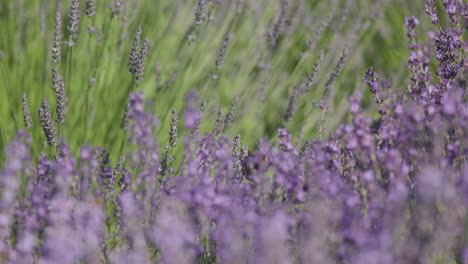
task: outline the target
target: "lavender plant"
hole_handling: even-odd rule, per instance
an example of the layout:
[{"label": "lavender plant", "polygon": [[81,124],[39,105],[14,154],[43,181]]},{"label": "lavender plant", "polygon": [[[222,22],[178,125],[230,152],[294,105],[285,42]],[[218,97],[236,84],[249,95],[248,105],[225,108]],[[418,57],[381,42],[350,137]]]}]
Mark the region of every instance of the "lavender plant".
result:
[{"label": "lavender plant", "polygon": [[[284,95],[275,117],[268,130],[254,129],[245,134],[246,127],[237,124],[250,117],[244,112],[250,93],[236,86],[208,107],[203,89],[193,89],[190,93],[174,92],[185,96],[183,102],[161,112],[159,120],[154,113],[154,105],[164,101],[144,92],[149,78],[143,79],[144,58],[152,59],[147,41],[140,45],[142,29],[138,29],[133,44],[126,44],[131,53],[119,55],[125,63],[112,68],[126,74],[128,87],[123,86],[120,108],[116,109],[115,130],[106,135],[117,141],[109,148],[97,147],[86,142],[73,153],[71,131],[79,120],[66,114],[67,104],[78,97],[65,97],[64,78],[59,74],[60,60],[53,60],[52,77],[57,106],[54,119],[45,90],[38,112],[40,126],[30,126],[36,119],[30,117],[27,92],[22,102],[26,130],[20,130],[4,151],[6,158],[0,169],[0,263],[352,263],[466,263],[468,259],[468,212],[467,208],[468,174],[467,160],[468,128],[467,76],[468,70],[465,36],[468,5],[458,1],[443,1],[438,6],[431,0],[423,6],[433,29],[423,36],[425,18],[412,16],[400,21],[406,28],[409,49],[407,86],[388,81],[376,66],[362,71],[361,76],[368,89],[356,88],[348,98],[347,114],[334,129],[317,124],[318,135],[302,130],[300,137],[281,125],[295,126],[294,119],[309,112],[298,104],[300,97],[319,95],[320,121],[331,113],[339,115],[340,104],[334,108],[346,65],[352,56],[353,40],[347,40],[345,49],[335,58],[328,52],[323,52],[303,71],[293,67],[293,74],[275,75],[271,67],[285,59],[277,54],[288,46],[288,29],[293,26],[291,12],[298,11],[300,1],[282,1],[272,28],[261,43],[263,65],[248,65],[272,84],[288,85],[287,76],[294,76],[291,99]],[[219,17],[210,13],[228,15],[229,6],[220,1],[198,1],[194,24],[188,28],[199,35],[189,46],[182,45],[180,58],[192,48],[201,50],[204,37]],[[230,73],[229,58],[224,57],[223,74],[211,79],[206,72],[213,68],[212,57],[199,80],[188,81],[198,68],[190,68],[202,59],[194,57],[190,65],[181,64],[183,78],[174,81],[175,86],[193,82],[211,88],[221,84]],[[111,6],[109,33],[120,15],[131,15],[131,9],[118,1]],[[106,49],[114,44],[107,35],[102,43],[84,47],[97,58],[106,58]],[[87,14],[98,17],[100,2],[86,1]],[[101,74],[98,82],[107,83],[99,65],[93,65],[82,76]],[[283,90],[254,91],[264,96],[291,94]],[[31,153],[35,140],[45,141],[49,147],[38,148],[39,155]],[[365,94],[370,94],[374,102],[369,109],[365,107]],[[250,10],[252,2],[238,3],[240,10]],[[222,100],[232,100],[225,115]],[[256,139],[256,148],[248,145],[249,136]],[[70,129],[63,134],[57,133],[56,126]],[[96,107],[98,98],[92,98],[91,108]],[[72,1],[75,11],[79,9],[79,1]],[[66,82],[73,81],[72,75],[67,75]],[[34,133],[35,128],[42,129],[42,134]],[[80,41],[74,48],[80,51]]]},{"label": "lavender plant", "polygon": [[[0,39],[0,47],[4,54],[1,62],[4,100],[0,107],[0,118],[5,121],[1,128],[4,139],[1,148],[14,138],[17,130],[23,126],[21,120],[13,116],[22,110],[21,100],[23,93],[27,94],[32,109],[38,108],[45,96],[54,108],[52,118],[57,121],[55,91],[46,89],[53,79],[52,71],[55,67],[64,81],[66,104],[66,116],[60,117],[63,126],[57,125],[60,135],[66,137],[75,156],[82,144],[99,145],[111,150],[115,142],[121,142],[124,136],[117,127],[129,93],[136,90],[144,90],[147,97],[153,99],[152,110],[160,114],[163,133],[156,133],[159,141],[168,144],[165,131],[169,130],[171,109],[182,111],[184,98],[191,89],[197,91],[202,98],[215,95],[216,100],[206,100],[205,118],[215,119],[217,111],[222,108],[226,114],[235,94],[239,94],[238,110],[236,123],[238,128],[225,127],[231,138],[238,132],[243,134],[252,129],[252,123],[257,124],[257,129],[267,136],[272,138],[278,126],[278,116],[283,114],[287,106],[283,99],[309,74],[321,49],[326,54],[313,92],[298,96],[295,113],[287,124],[288,128],[295,136],[298,132],[298,123],[304,123],[307,115],[312,120],[317,118],[316,110],[310,104],[311,99],[319,99],[326,76],[333,71],[330,67],[340,56],[335,51],[343,47],[342,42],[345,38],[349,46],[350,55],[337,82],[355,83],[367,64],[360,61],[369,40],[385,34],[385,26],[377,25],[369,19],[396,7],[393,3],[381,4],[382,10],[375,12],[371,9],[375,1],[363,0],[360,6],[338,1],[315,4],[300,0],[282,1],[271,4],[264,0],[255,3],[247,1],[197,1],[191,4],[183,1],[171,1],[153,5],[148,1],[113,1],[109,3],[94,1],[61,1],[40,1],[26,5],[23,0],[14,4],[2,3],[0,7],[7,14],[0,18],[2,24],[7,25],[6,37]],[[43,134],[39,126],[34,125],[31,132],[34,145],[42,145]],[[313,125],[305,125],[302,130],[307,134],[315,134]],[[258,137],[244,137],[246,145],[253,146]],[[201,132],[211,129],[212,123],[201,123]],[[151,68],[155,61],[159,65],[157,75]],[[320,33],[308,30],[322,24]],[[344,99],[350,88],[344,93],[338,93],[338,100]],[[119,155],[111,151],[111,160],[117,160]],[[186,40],[189,35],[198,37],[191,42]],[[316,42],[313,47],[306,44],[312,39]],[[32,122],[38,124],[37,117],[33,116]],[[181,144],[174,152],[181,153]],[[41,31],[36,35],[35,24]],[[352,30],[347,24],[356,24]],[[372,56],[374,62],[380,56]],[[122,74],[128,70],[132,74]],[[327,120],[327,126],[333,125]]]}]

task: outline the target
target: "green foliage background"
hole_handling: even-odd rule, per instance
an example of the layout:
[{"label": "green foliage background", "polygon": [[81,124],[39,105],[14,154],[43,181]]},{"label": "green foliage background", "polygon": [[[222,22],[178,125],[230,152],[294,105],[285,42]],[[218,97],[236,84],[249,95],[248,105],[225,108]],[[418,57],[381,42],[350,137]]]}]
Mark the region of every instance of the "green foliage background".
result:
[{"label": "green foliage background", "polygon": [[[62,133],[75,155],[82,144],[98,145],[108,149],[115,161],[121,141],[127,136],[119,127],[130,91],[143,90],[147,99],[154,100],[149,107],[160,119],[161,123],[155,135],[162,146],[167,143],[171,109],[176,109],[182,115],[184,107],[184,97],[189,90],[197,91],[201,99],[209,103],[202,125],[202,133],[211,132],[219,107],[227,112],[232,99],[237,92],[240,96],[240,103],[234,124],[226,133],[231,137],[240,132],[243,142],[253,147],[260,136],[274,137],[279,126],[286,126],[293,135],[303,134],[302,139],[316,136],[320,111],[313,106],[313,102],[322,99],[330,101],[330,109],[324,116],[326,129],[331,129],[347,115],[347,97],[357,89],[363,89],[363,74],[368,67],[373,66],[377,72],[404,90],[408,47],[403,24],[405,15],[421,16],[423,1],[381,0],[293,1],[291,22],[298,25],[296,30],[286,30],[275,49],[268,48],[266,36],[278,16],[281,1],[262,0],[254,1],[225,1],[224,8],[216,7],[211,10],[214,19],[203,23],[196,31],[197,39],[189,43],[187,36],[193,24],[196,1],[172,0],[141,0],[127,2],[120,15],[111,15],[107,1],[98,1],[96,15],[92,20],[84,15],[84,1],[81,1],[80,31],[76,46],[71,49],[62,46],[62,61],[59,67],[69,90],[69,110]],[[37,110],[43,97],[47,97],[55,109],[55,102],[51,78],[52,67],[51,52],[54,30],[54,17],[57,6],[62,5],[64,40],[68,39],[66,27],[70,1],[48,1],[6,0],[0,2],[0,48],[5,54],[0,66],[0,108],[1,148],[13,138],[19,128],[23,128],[21,98],[23,93],[28,94],[33,123],[34,154],[46,151],[45,138],[38,119]],[[282,117],[293,89],[307,77],[321,49],[325,51],[325,60],[319,75],[319,83],[310,94],[300,99],[297,111],[292,120],[284,125]],[[128,55],[136,29],[140,24],[143,30],[143,38],[149,39],[151,46],[146,62],[145,81],[137,87],[127,69]],[[349,50],[344,69],[334,86],[330,98],[321,98],[325,82],[335,66],[346,43]],[[227,32],[233,32],[234,38],[226,56],[224,66],[216,80],[208,75],[214,72],[217,52]],[[310,50],[306,44],[315,34],[333,8],[334,16],[314,48]],[[91,26],[97,31],[89,35],[85,29]],[[67,58],[71,60],[67,75]],[[348,4],[350,13],[343,12]],[[183,134],[182,122],[179,129]]]}]

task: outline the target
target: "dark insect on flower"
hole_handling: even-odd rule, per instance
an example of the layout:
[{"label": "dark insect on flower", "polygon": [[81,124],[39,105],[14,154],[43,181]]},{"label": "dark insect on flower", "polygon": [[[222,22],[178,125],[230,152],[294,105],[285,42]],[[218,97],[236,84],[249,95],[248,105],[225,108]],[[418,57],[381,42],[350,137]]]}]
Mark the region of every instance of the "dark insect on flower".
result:
[{"label": "dark insect on flower", "polygon": [[255,173],[259,173],[260,174],[265,173],[272,164],[268,156],[267,155],[259,154],[253,153],[255,154],[248,154],[242,161],[242,172],[245,178],[246,179],[252,182],[254,182],[254,178],[253,178]]}]

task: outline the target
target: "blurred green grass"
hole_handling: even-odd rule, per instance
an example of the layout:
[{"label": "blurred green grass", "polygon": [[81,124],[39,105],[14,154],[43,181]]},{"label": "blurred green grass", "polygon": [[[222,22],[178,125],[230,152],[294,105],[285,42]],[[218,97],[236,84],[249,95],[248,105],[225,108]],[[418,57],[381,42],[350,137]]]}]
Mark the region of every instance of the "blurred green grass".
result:
[{"label": "blurred green grass", "polygon": [[[324,83],[332,71],[345,45],[350,48],[344,69],[334,86],[331,109],[325,114],[325,128],[331,129],[346,116],[348,96],[356,89],[363,89],[363,73],[372,65],[380,75],[404,89],[408,51],[403,23],[405,16],[414,15],[421,17],[422,3],[394,0],[292,1],[294,11],[290,21],[297,24],[297,29],[287,28],[273,52],[268,46],[266,36],[278,15],[280,1],[230,1],[212,10],[213,19],[197,28],[197,40],[189,44],[187,36],[193,20],[196,1],[144,1],[127,1],[128,5],[119,16],[112,16],[107,2],[98,1],[96,15],[92,20],[85,16],[82,2],[79,38],[71,56],[71,71],[65,81],[69,87],[69,110],[62,133],[75,155],[82,144],[104,147],[110,151],[113,161],[117,158],[120,143],[126,136],[119,127],[129,92],[142,89],[147,99],[154,100],[149,107],[162,121],[155,134],[161,145],[167,144],[171,109],[176,109],[183,115],[185,94],[192,89],[209,104],[201,128],[202,133],[211,132],[218,109],[223,108],[227,112],[232,99],[237,92],[240,96],[240,103],[234,124],[226,133],[231,137],[240,132],[244,143],[253,147],[260,136],[274,137],[277,127],[285,125],[291,133],[297,135],[302,132],[305,138],[315,137],[320,113],[312,103],[321,99]],[[17,128],[23,128],[21,104],[22,93],[28,94],[33,123],[32,133],[36,153],[45,150],[45,139],[36,113],[43,97],[47,97],[55,108],[51,77],[53,64],[51,58],[56,2],[62,4],[65,39],[69,38],[66,30],[69,1],[45,1],[7,0],[0,3],[0,49],[6,54],[1,64],[5,74],[0,75],[0,122],[3,138],[1,148],[15,136]],[[149,39],[151,46],[146,62],[145,81],[135,89],[127,69],[128,56],[134,33],[140,24],[143,30],[143,37]],[[301,98],[293,119],[286,124],[282,123],[282,117],[293,89],[308,76],[321,49],[325,50],[325,60],[320,72],[318,84],[311,93]],[[216,54],[227,32],[233,32],[234,38],[227,52],[224,65],[216,80],[208,77],[215,69]],[[334,17],[313,49],[309,49],[306,44],[314,35],[333,8]],[[63,47],[60,71],[65,75],[68,48]],[[88,26],[94,26],[97,32],[91,36],[84,30]],[[342,12],[350,5],[348,16]],[[89,107],[87,112],[87,91],[89,91]],[[16,114],[16,124],[11,114]],[[94,86],[88,85],[93,80]]]}]

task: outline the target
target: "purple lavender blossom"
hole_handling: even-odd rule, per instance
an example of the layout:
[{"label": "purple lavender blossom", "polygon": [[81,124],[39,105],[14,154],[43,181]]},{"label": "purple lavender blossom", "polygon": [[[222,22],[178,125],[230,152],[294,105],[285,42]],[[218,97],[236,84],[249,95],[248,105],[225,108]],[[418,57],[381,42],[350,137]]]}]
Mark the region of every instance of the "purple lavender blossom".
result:
[{"label": "purple lavender blossom", "polygon": [[408,38],[413,39],[415,39],[416,35],[416,28],[419,24],[419,20],[417,18],[413,17],[406,17],[405,20],[405,25],[407,29],[407,34]]},{"label": "purple lavender blossom", "polygon": [[[200,134],[200,124],[206,107],[192,91],[186,95],[183,117],[184,129],[178,127],[177,112],[173,111],[169,144],[161,148],[156,140],[158,119],[145,108],[143,93],[130,93],[128,108],[128,143],[117,155],[111,150],[86,145],[77,150],[70,148],[63,139],[57,139],[47,104],[41,111],[44,130],[52,146],[50,156],[42,152],[34,162],[30,150],[30,135],[22,130],[5,150],[6,159],[0,172],[0,262],[11,263],[197,263],[454,263],[467,261],[468,181],[468,108],[466,87],[468,71],[464,23],[468,16],[468,7],[460,1],[445,0],[441,2],[450,20],[445,24],[437,15],[434,1],[428,1],[424,7],[436,27],[426,44],[415,31],[420,22],[414,17],[406,18],[405,23],[410,41],[408,64],[409,71],[408,92],[396,84],[391,85],[371,67],[363,74],[378,106],[378,112],[369,111],[364,107],[362,90],[357,89],[349,99],[349,115],[335,130],[321,131],[319,137],[296,138],[286,128],[279,128],[277,137],[269,141],[261,136],[256,149],[246,146],[248,139],[242,130],[234,137],[225,132],[226,128],[234,129],[239,97],[235,97],[227,115],[220,113],[213,133]],[[296,6],[285,0],[269,38],[272,47],[277,47],[289,14]],[[196,22],[201,25],[212,4],[222,2],[199,1]],[[178,143],[183,145],[181,153],[173,152]],[[335,81],[337,73],[332,73],[329,86]],[[330,103],[321,101],[323,111]]]}]

